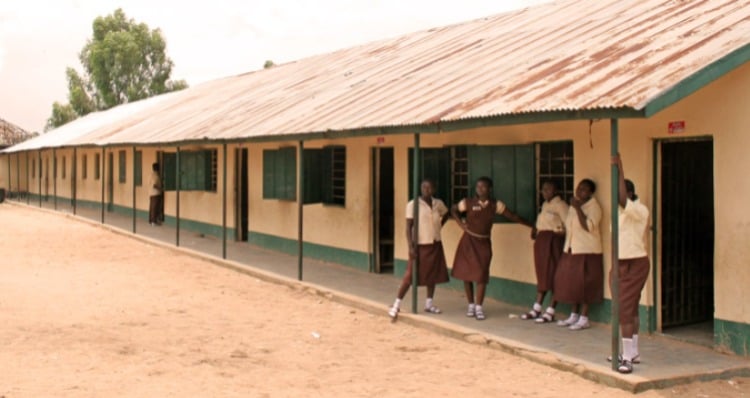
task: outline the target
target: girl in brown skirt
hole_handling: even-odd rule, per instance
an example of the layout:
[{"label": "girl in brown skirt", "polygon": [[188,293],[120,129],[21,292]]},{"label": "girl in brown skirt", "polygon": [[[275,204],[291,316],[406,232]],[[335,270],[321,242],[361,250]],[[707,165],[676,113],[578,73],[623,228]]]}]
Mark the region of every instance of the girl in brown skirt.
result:
[{"label": "girl in brown skirt", "polygon": [[[474,317],[478,320],[484,320],[485,316],[482,306],[489,277],[489,271],[492,255],[492,246],[490,237],[495,215],[499,214],[510,220],[534,228],[531,223],[507,209],[504,203],[492,197],[492,180],[487,177],[480,177],[476,183],[476,198],[464,198],[458,204],[453,206],[451,210],[453,216],[464,231],[457,248],[452,273],[453,277],[463,280],[468,304],[467,316]],[[466,213],[465,223],[460,217],[460,213]],[[476,296],[475,297],[473,283],[477,283]]]},{"label": "girl in brown skirt", "polygon": [[560,197],[555,183],[550,180],[542,184],[541,191],[544,201],[531,236],[534,241],[534,260],[537,283],[537,296],[531,310],[527,314],[522,314],[520,318],[524,320],[535,319],[540,323],[552,322],[554,319],[555,309],[551,306],[542,314],[542,304],[547,292],[552,291],[557,264],[563,252],[565,237],[564,223],[568,213],[568,206]]},{"label": "girl in brown skirt", "polygon": [[[640,359],[638,347],[638,336],[639,324],[638,309],[641,292],[647,280],[650,269],[650,263],[648,258],[644,239],[648,223],[649,211],[645,205],[641,204],[635,193],[635,186],[631,181],[625,179],[620,155],[613,157],[613,163],[619,167],[619,195],[618,199],[619,239],[619,263],[618,267],[619,285],[618,303],[619,307],[619,320],[622,338],[622,353],[619,359],[618,371],[622,373],[631,373],[633,369],[633,364],[640,363]],[[610,273],[610,283],[612,275],[613,268]]]},{"label": "girl in brown skirt", "polygon": [[599,226],[601,219],[601,208],[593,195],[597,189],[595,183],[589,179],[584,179],[577,185],[575,197],[571,198],[571,208],[565,223],[566,237],[563,254],[560,260],[555,274],[554,287],[554,300],[551,306],[554,308],[558,301],[573,304],[572,312],[567,319],[558,321],[558,326],[567,327],[571,330],[582,330],[590,327],[588,317],[590,305],[603,301],[603,264],[602,247]]},{"label": "girl in brown skirt", "polygon": [[449,282],[449,278],[441,238],[440,230],[448,218],[449,212],[445,204],[439,199],[433,197],[435,189],[434,183],[426,178],[421,184],[421,195],[418,199],[419,210],[418,241],[414,238],[415,231],[414,216],[414,199],[406,205],[406,236],[409,249],[409,259],[406,272],[403,278],[394,303],[388,312],[391,318],[396,319],[400,310],[400,305],[412,282],[412,271],[414,259],[419,258],[418,281],[418,286],[427,286],[427,297],[425,305],[425,312],[437,314],[442,312],[433,302],[434,293],[436,284]]}]

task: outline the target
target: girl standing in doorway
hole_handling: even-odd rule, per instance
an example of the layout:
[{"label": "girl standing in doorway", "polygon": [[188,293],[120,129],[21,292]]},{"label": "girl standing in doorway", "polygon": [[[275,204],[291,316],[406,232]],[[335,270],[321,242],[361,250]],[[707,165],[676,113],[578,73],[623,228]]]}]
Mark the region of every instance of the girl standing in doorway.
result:
[{"label": "girl standing in doorway", "polygon": [[[503,202],[494,198],[492,194],[493,182],[489,177],[481,177],[477,180],[475,189],[476,197],[463,199],[451,209],[452,215],[464,231],[457,248],[452,272],[452,276],[463,281],[468,304],[467,317],[474,317],[478,320],[485,320],[485,315],[482,307],[487,285],[489,281],[489,271],[492,255],[492,245],[490,237],[495,215],[498,214],[510,220],[534,228],[531,223],[507,209]],[[466,221],[461,220],[460,213],[466,213]],[[476,297],[474,285],[476,283]]]},{"label": "girl standing in doorway", "polygon": [[596,185],[591,179],[584,179],[577,185],[575,197],[571,198],[571,207],[565,223],[566,237],[563,254],[556,270],[554,284],[554,300],[551,306],[555,306],[557,301],[573,304],[572,312],[567,319],[558,321],[558,326],[567,327],[571,330],[580,330],[590,328],[590,323],[588,318],[590,305],[603,301],[603,263],[602,246],[599,225],[601,218],[601,208],[593,195],[596,190]]},{"label": "girl standing in doorway", "polygon": [[427,297],[424,309],[429,313],[438,314],[442,311],[433,303],[435,284],[446,283],[449,279],[443,246],[441,240],[441,229],[447,220],[449,212],[443,201],[433,197],[435,186],[431,180],[425,178],[420,185],[421,195],[417,198],[419,212],[418,239],[415,239],[414,207],[415,200],[410,201],[406,207],[406,236],[409,249],[409,259],[406,272],[397,293],[397,297],[388,312],[390,317],[395,320],[400,310],[400,305],[412,282],[413,261],[418,258],[419,264],[417,277],[419,286],[427,286]]},{"label": "girl standing in doorway", "polygon": [[551,306],[542,314],[542,304],[547,293],[553,290],[554,277],[558,262],[562,254],[565,241],[565,229],[564,225],[568,212],[568,205],[560,197],[556,184],[549,179],[542,184],[541,191],[544,201],[536,221],[536,225],[532,232],[532,239],[534,239],[534,262],[537,281],[537,296],[531,310],[527,314],[522,314],[520,318],[524,320],[534,319],[541,324],[554,321],[555,309]]}]

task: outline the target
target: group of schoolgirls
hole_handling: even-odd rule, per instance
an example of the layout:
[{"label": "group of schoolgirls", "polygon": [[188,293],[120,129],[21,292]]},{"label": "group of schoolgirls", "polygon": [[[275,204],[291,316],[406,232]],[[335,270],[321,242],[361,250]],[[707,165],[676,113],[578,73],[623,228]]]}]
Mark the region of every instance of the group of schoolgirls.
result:
[{"label": "group of schoolgirls", "polygon": [[[442,313],[433,301],[436,284],[448,282],[449,276],[440,231],[449,218],[453,218],[463,230],[456,252],[451,274],[455,278],[463,281],[468,305],[465,315],[481,321],[486,318],[483,306],[492,255],[491,231],[496,215],[531,228],[531,237],[534,241],[534,264],[537,281],[537,295],[530,311],[519,317],[540,324],[552,323],[573,331],[588,329],[590,325],[588,317],[590,305],[603,302],[604,285],[602,243],[600,229],[602,218],[601,207],[595,198],[596,184],[590,179],[581,180],[568,204],[560,196],[557,186],[551,181],[545,181],[541,187],[543,202],[535,224],[519,216],[506,207],[502,201],[493,197],[493,181],[485,176],[476,181],[474,197],[462,199],[450,209],[439,199],[434,197],[435,185],[429,178],[421,183],[420,195],[417,199],[419,230],[415,237],[414,213],[415,200],[410,201],[406,207],[406,234],[409,251],[409,262],[395,301],[388,312],[395,321],[400,310],[401,302],[412,282],[412,265],[418,257],[418,286],[427,286],[426,312],[436,314]],[[625,178],[620,156],[616,156],[611,160],[619,169],[619,267],[619,317],[622,339],[622,353],[618,358],[618,372],[631,373],[635,364],[641,363],[638,348],[638,303],[650,269],[644,240],[650,211],[638,201],[633,183]],[[555,309],[558,302],[570,304],[573,308],[566,319],[555,320]],[[549,307],[543,310],[542,304],[548,292],[553,293]]]}]

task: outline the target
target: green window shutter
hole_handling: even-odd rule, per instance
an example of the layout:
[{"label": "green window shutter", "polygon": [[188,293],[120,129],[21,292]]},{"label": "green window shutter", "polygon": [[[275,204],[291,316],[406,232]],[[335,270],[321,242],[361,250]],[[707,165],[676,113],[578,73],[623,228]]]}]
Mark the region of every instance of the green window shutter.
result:
[{"label": "green window shutter", "polygon": [[281,190],[277,189],[279,193],[278,198],[286,200],[296,200],[297,182],[297,157],[296,159],[297,152],[296,147],[286,147],[279,150],[281,155],[278,159],[282,165],[281,168],[282,172],[280,175],[282,184],[280,184]]},{"label": "green window shutter", "polygon": [[[492,178],[494,185],[494,196],[505,203],[508,209],[529,220],[533,220],[535,214],[534,149],[533,145],[519,145],[515,146],[476,146],[468,148],[468,158],[470,182],[473,191],[474,182],[483,175]],[[509,222],[503,217],[497,216],[496,222]]]},{"label": "green window shutter", "polygon": [[271,199],[276,198],[275,178],[276,172],[275,173],[276,165],[276,158],[279,151],[273,150],[263,150],[263,199]]},{"label": "green window shutter", "polygon": [[177,174],[176,167],[176,153],[172,153],[164,152],[163,155],[162,174],[163,186],[165,191],[172,191],[176,190],[176,178]]},{"label": "green window shutter", "polygon": [[142,151],[135,151],[134,159],[135,173],[134,180],[135,178],[135,185],[138,186],[142,186]]},{"label": "green window shutter", "polygon": [[514,212],[527,220],[531,221],[535,220],[536,214],[536,209],[535,156],[535,150],[534,145],[519,145],[515,147],[515,205]]},{"label": "green window shutter", "polygon": [[304,170],[305,176],[304,181],[303,204],[311,204],[324,202],[324,195],[325,189],[324,184],[327,179],[324,172],[326,159],[326,149],[304,149]]},{"label": "green window shutter", "polygon": [[118,179],[120,183],[125,183],[126,181],[126,153],[123,149],[118,152],[118,169],[119,177]]},{"label": "green window shutter", "polygon": [[[442,200],[449,206],[451,186],[451,159],[450,148],[423,148],[420,153],[422,162],[421,169],[421,176],[419,180],[426,178],[430,178],[435,182],[437,189],[434,196]],[[414,156],[413,148],[409,148],[409,199],[413,198],[417,195],[413,190],[413,184],[414,178],[413,174]]]}]

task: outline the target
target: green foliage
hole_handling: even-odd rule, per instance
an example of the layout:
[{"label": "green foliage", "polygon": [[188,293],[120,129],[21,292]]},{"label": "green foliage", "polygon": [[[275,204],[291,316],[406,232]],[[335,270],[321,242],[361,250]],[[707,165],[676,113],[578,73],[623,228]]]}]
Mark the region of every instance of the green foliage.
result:
[{"label": "green foliage", "polygon": [[275,63],[271,60],[266,60],[263,67],[265,68],[263,69],[268,69],[274,67],[275,65]]},{"label": "green foliage", "polygon": [[173,91],[184,89],[188,86],[184,80],[170,81],[173,66],[173,62],[166,54],[166,41],[159,29],[151,29],[144,23],[139,23],[127,17],[122,9],[117,9],[112,14],[94,19],[92,27],[93,33],[79,55],[84,74],[80,75],[74,68],[66,68],[68,84],[68,105],[57,104],[53,105],[53,115],[48,119],[47,128],[54,128],[94,111],[103,110],[122,104]]},{"label": "green foliage", "polygon": [[58,127],[76,119],[78,115],[71,105],[67,104],[62,104],[57,101],[53,103],[52,110],[52,115],[48,119],[45,127],[45,131]]}]

